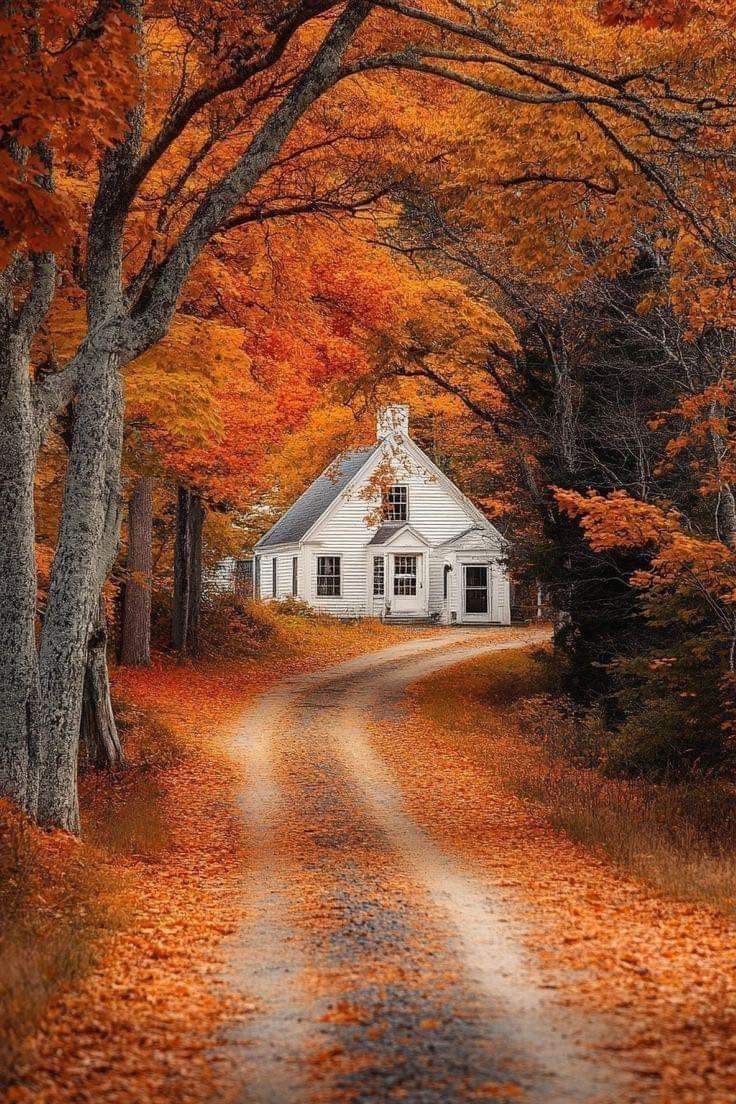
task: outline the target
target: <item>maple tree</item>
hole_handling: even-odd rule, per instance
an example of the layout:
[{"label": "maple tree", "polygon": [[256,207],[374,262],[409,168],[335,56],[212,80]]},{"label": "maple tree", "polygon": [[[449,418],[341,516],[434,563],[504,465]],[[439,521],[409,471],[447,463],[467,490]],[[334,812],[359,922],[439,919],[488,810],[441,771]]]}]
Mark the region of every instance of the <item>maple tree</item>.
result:
[{"label": "maple tree", "polygon": [[[52,302],[55,259],[18,237],[19,257],[5,271],[7,375],[2,412],[3,454],[20,457],[23,476],[3,509],[12,519],[0,549],[10,661],[3,674],[8,705],[3,714],[3,789],[46,821],[76,828],[75,765],[87,630],[117,548],[120,457],[123,426],[121,370],[164,338],[180,305],[186,309],[198,270],[229,250],[223,235],[231,235],[245,257],[247,227],[300,215],[350,213],[377,202],[384,220],[400,222],[402,189],[439,187],[451,202],[453,166],[469,166],[457,179],[462,203],[516,141],[532,160],[548,120],[547,150],[560,161],[549,176],[576,194],[568,165],[577,149],[600,161],[601,179],[587,172],[581,187],[596,199],[612,191],[621,211],[639,186],[646,204],[666,206],[679,229],[715,258],[712,276],[732,255],[724,197],[729,182],[728,135],[733,108],[723,90],[729,30],[717,12],[686,22],[676,47],[664,36],[648,57],[642,26],[615,33],[601,26],[588,4],[575,5],[563,50],[546,29],[559,25],[535,5],[501,13],[354,0],[343,7],[325,3],[238,11],[213,3],[191,10],[186,3],[149,14],[132,2],[117,8],[108,52],[101,47],[99,29],[67,18],[54,26],[83,57],[93,57],[92,83],[104,91],[105,62],[127,71],[146,62],[146,81],[127,80],[109,101],[118,121],[91,110],[103,134],[81,114],[82,150],[95,146],[99,171],[74,174],[74,148],[54,147],[54,118],[44,116],[52,156],[43,186],[79,200],[71,250],[59,254],[61,279],[77,285],[86,311],[85,334],[71,357],[57,370],[28,376],[30,350]],[[33,520],[31,492],[39,435],[72,398],[74,411],[58,539],[38,655],[33,638]],[[19,64],[31,67],[35,50],[50,55],[49,29],[31,8]],[[709,96],[693,95],[691,85],[702,77],[695,55],[681,48],[702,43],[710,31]],[[500,182],[511,190],[538,182],[539,167]],[[80,63],[67,84],[84,97],[90,70]],[[37,137],[32,130],[17,135],[23,161]],[[658,73],[662,58],[676,61],[669,84]],[[455,123],[472,116],[482,122],[473,135]],[[509,120],[499,142],[487,143],[487,132]],[[589,234],[602,217],[593,203],[588,210]],[[499,204],[497,227],[516,225]],[[480,176],[473,177],[478,152],[487,149]],[[449,132],[454,152],[445,158]],[[591,54],[602,49],[603,67]],[[365,116],[366,94],[374,112]]]}]

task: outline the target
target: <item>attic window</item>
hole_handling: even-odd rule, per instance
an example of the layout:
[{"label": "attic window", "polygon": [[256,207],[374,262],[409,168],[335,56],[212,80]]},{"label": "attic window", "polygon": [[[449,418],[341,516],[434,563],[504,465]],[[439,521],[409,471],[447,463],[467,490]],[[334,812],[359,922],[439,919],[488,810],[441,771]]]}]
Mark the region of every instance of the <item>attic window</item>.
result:
[{"label": "attic window", "polygon": [[408,520],[408,487],[405,485],[394,485],[387,488],[383,497],[383,513],[384,521],[389,522],[404,522]]}]

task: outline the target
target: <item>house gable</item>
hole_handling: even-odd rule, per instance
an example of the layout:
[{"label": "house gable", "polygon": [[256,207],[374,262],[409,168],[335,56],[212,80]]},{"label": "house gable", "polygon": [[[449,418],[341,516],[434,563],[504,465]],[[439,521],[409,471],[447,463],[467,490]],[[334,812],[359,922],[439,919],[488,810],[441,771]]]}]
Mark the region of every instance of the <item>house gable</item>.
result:
[{"label": "house gable", "polygon": [[380,446],[373,445],[347,451],[336,458],[262,537],[255,546],[256,553],[273,548],[299,543],[322,517],[330,506],[354,480]]},{"label": "house gable", "polygon": [[409,486],[409,521],[419,537],[430,545],[438,544],[472,528],[483,530],[491,534],[497,545],[506,544],[505,538],[454,484],[408,436],[393,434],[382,441],[302,538],[302,543],[329,543],[335,531],[342,530],[339,536],[344,536],[344,525],[348,523],[365,538],[356,543],[366,544],[380,526],[374,515],[379,504],[372,493],[371,482],[382,465],[390,466],[395,472],[395,482]]},{"label": "house gable", "polygon": [[494,533],[485,528],[474,527],[445,542],[439,547],[446,552],[457,551],[479,550],[498,551],[504,547],[506,542]]},{"label": "house gable", "polygon": [[411,525],[407,523],[399,524],[393,524],[381,525],[369,542],[369,546],[379,549],[410,541],[416,544],[428,545],[428,540]]}]

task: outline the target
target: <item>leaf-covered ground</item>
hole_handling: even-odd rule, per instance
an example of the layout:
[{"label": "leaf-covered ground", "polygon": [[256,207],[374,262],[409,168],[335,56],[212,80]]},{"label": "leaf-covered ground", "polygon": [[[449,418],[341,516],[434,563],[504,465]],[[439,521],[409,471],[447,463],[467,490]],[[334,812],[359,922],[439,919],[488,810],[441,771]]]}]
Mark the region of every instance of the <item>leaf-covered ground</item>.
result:
[{"label": "leaf-covered ground", "polygon": [[[400,778],[410,812],[450,852],[480,866],[533,926],[530,949],[552,985],[559,986],[560,970],[567,980],[559,997],[576,1008],[610,1017],[616,1039],[610,1047],[639,1081],[634,1100],[654,1100],[661,1104],[731,1104],[736,1098],[736,929],[732,913],[683,900],[664,897],[550,826],[543,805],[520,799],[509,790],[507,774],[533,752],[514,724],[513,704],[505,692],[510,680],[502,658],[483,661],[483,673],[491,676],[491,690],[484,705],[478,698],[478,664],[463,666],[417,687],[409,717],[400,725],[384,725],[375,731],[376,745]],[[493,693],[494,663],[497,691]]]},{"label": "leaf-covered ground", "polygon": [[[395,642],[408,634],[376,624],[357,626],[294,617],[280,635],[280,649],[259,659],[180,666],[159,656],[149,670],[117,670],[114,680],[127,732],[130,768],[112,782],[89,775],[83,781],[84,840],[30,831],[33,860],[45,885],[32,885],[23,905],[29,918],[40,915],[39,938],[47,938],[50,926],[73,921],[89,945],[86,978],[53,976],[59,990],[20,1059],[14,1055],[5,1092],[9,1101],[31,1104],[77,1104],[124,1101],[190,1104],[217,1100],[224,1080],[209,1048],[223,1025],[248,1003],[246,993],[239,1000],[221,981],[223,937],[240,925],[243,875],[251,861],[235,795],[240,779],[228,752],[233,726],[254,696],[280,677],[312,669]],[[41,981],[32,972],[46,963],[37,958],[19,982],[29,988]],[[79,915],[98,911],[104,898],[105,915],[86,927]]]},{"label": "leaf-covered ground", "polygon": [[[90,867],[97,896],[117,919],[99,943],[100,960],[83,981],[70,981],[49,1007],[7,1097],[23,1104],[151,1103],[214,1104],[220,1101],[407,1101],[530,1100],[730,1104],[736,1097],[736,936],[727,913],[659,896],[551,827],[542,808],[509,792],[507,766],[528,754],[505,691],[478,701],[476,663],[437,674],[420,654],[381,689],[368,661],[359,679],[262,697],[272,744],[259,742],[250,703],[274,683],[410,637],[393,629],[303,626],[289,655],[181,668],[161,660],[149,671],[118,673],[117,692],[126,703],[134,766],[113,786],[85,781],[86,842],[48,841],[54,855]],[[573,1092],[544,1096],[545,1070]],[[468,642],[459,635],[444,648],[457,659]],[[426,674],[404,705],[405,686]]]}]

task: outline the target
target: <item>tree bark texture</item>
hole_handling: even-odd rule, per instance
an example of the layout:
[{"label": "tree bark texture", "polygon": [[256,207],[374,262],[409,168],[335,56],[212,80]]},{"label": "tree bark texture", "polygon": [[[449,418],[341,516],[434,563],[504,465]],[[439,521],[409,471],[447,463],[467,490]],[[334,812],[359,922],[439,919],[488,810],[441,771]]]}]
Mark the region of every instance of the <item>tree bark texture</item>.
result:
[{"label": "tree bark texture", "polygon": [[125,582],[121,633],[121,662],[128,666],[150,666],[151,615],[151,586],[153,566],[152,540],[153,518],[152,496],[154,481],[152,476],[143,476],[136,485],[130,499],[128,513],[127,577]]},{"label": "tree bark texture", "polygon": [[83,688],[83,696],[81,726],[81,739],[89,760],[97,769],[114,769],[124,766],[124,756],[115,721],[111,698],[107,662],[108,635],[104,602],[101,596],[89,637]]},{"label": "tree bark texture", "polygon": [[[168,255],[140,283],[137,295],[128,303],[123,295],[122,246],[125,221],[141,178],[138,172],[141,110],[131,113],[128,136],[104,156],[98,193],[93,206],[87,242],[88,333],[72,361],[51,386],[32,392],[33,420],[28,421],[28,351],[53,295],[55,271],[52,255],[39,254],[31,260],[35,282],[19,311],[12,295],[0,294],[0,501],[4,523],[0,541],[0,606],[2,656],[0,670],[0,786],[29,808],[36,804],[28,768],[34,756],[39,763],[38,820],[71,831],[78,831],[77,765],[84,685],[89,646],[103,583],[117,546],[120,518],[119,485],[123,417],[119,369],[166,335],[186,280],[202,250],[273,163],[296,123],[339,78],[346,48],[372,8],[366,0],[351,0],[327,33],[309,65],[264,122],[232,169],[206,192]],[[31,439],[69,400],[73,391],[76,401],[57,546],[36,664],[33,645],[35,602],[34,527],[32,489],[36,447]],[[180,552],[184,647],[192,630],[196,640],[200,585],[195,572],[193,607],[191,603],[192,569],[187,532],[186,556]],[[23,372],[4,364],[8,333],[23,331]],[[40,733],[36,751],[33,732]],[[38,702],[38,727],[33,716]]]},{"label": "tree bark texture", "polygon": [[174,558],[174,589],[172,615],[172,647],[183,657],[197,654],[201,615],[202,589],[202,535],[205,512],[200,495],[181,485],[178,490]]},{"label": "tree bark texture", "polygon": [[3,360],[0,364],[0,547],[0,794],[14,801],[31,815],[35,813],[37,782],[38,673],[35,634],[36,590],[34,479],[38,445],[31,399],[28,352],[24,342],[11,336],[3,342]]},{"label": "tree bark texture", "polygon": [[120,520],[120,474],[123,420],[122,386],[115,357],[105,350],[89,356],[80,378],[71,445],[66,474],[59,536],[41,639],[39,659],[41,698],[41,774],[38,809],[38,821],[75,832],[79,830],[77,766],[83,691],[89,640],[103,584],[117,550]]}]

